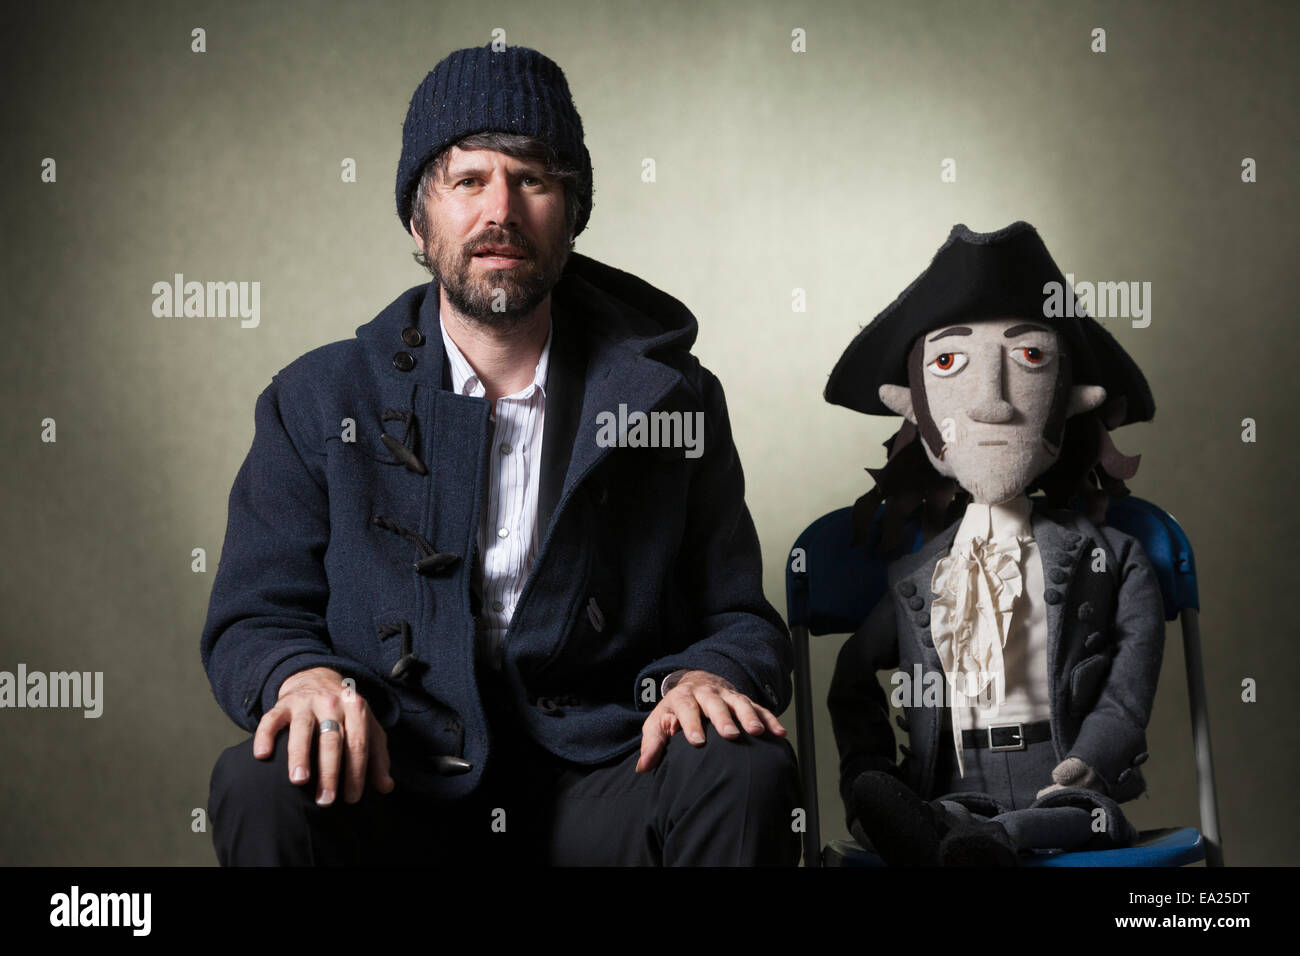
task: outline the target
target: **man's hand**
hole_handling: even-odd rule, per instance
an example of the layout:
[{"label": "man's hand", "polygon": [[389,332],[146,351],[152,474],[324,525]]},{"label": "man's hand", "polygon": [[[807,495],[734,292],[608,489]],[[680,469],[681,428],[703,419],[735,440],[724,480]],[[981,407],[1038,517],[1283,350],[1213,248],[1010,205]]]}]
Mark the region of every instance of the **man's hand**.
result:
[{"label": "man's hand", "polygon": [[736,723],[742,724],[749,734],[757,736],[768,730],[781,737],[788,733],[773,713],[737,691],[731,683],[716,675],[702,670],[690,670],[665,695],[644,722],[641,753],[636,772],[648,771],[658,765],[670,737],[680,729],[694,746],[701,746],[706,741],[700,717],[705,715],[723,737],[734,739],[741,735]]},{"label": "man's hand", "polygon": [[337,793],[341,762],[346,745],[344,800],[349,804],[361,800],[368,769],[370,782],[382,793],[391,792],[396,784],[390,776],[386,735],[363,698],[350,686],[344,685],[341,675],[331,668],[317,667],[294,673],[282,683],[277,704],[263,715],[254,737],[253,752],[260,760],[271,756],[276,734],[287,725],[289,729],[288,760],[290,781],[298,785],[310,779],[312,737],[321,720],[334,720],[340,725],[340,732],[331,731],[319,734],[316,763],[319,773],[316,803],[322,806],[331,805]]}]

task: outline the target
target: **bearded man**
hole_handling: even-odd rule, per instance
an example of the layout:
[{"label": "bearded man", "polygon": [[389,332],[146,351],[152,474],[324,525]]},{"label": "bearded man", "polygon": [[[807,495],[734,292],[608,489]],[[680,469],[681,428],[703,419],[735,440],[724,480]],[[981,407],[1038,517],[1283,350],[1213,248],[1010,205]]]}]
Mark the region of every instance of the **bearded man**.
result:
[{"label": "bearded man", "polygon": [[[485,47],[454,52],[431,70],[410,101],[396,183],[397,211],[433,281],[406,291],[349,339],[314,349],[279,372],[257,401],[254,443],[232,487],[227,535],[202,638],[202,658],[219,704],[252,737],[222,753],[213,774],[209,811],[222,864],[452,864],[513,861],[559,864],[793,864],[800,852],[792,821],[798,790],[795,757],[777,716],[791,700],[791,651],[785,625],[762,594],[760,554],[720,383],[690,352],[698,327],[687,307],[644,281],[571,251],[591,215],[592,175],[581,122],[560,67],[535,50]],[[704,423],[695,447],[684,449],[681,430],[655,442],[635,428],[601,441],[601,422],[638,413]]]}]

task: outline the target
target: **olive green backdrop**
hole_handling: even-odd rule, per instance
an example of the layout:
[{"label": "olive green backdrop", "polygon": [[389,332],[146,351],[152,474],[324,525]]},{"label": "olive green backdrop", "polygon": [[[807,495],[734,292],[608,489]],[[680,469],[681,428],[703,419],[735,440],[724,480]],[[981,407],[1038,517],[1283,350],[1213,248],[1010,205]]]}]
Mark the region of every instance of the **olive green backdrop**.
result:
[{"label": "olive green backdrop", "polygon": [[[785,552],[808,521],[861,495],[896,423],[825,405],[820,390],[842,347],[920,271],[957,221],[988,231],[1022,218],[1036,224],[1063,269],[1079,279],[1152,282],[1151,326],[1105,323],[1144,368],[1158,402],[1156,421],[1114,433],[1120,450],[1143,454],[1133,491],[1170,509],[1198,547],[1210,708],[1228,863],[1279,864],[1300,859],[1300,828],[1293,816],[1300,736],[1291,697],[1300,677],[1297,627],[1285,600],[1296,592],[1297,545],[1293,272],[1297,244],[1295,7],[1279,3],[558,3],[51,4],[4,18],[3,273],[0,669],[104,671],[104,714],[0,709],[0,863],[213,864],[210,834],[192,830],[218,751],[244,736],[216,707],[199,663],[199,636],[225,527],[227,492],[252,438],[254,399],[274,373],[309,348],[350,335],[405,289],[426,281],[394,212],[393,181],[405,108],[423,74],[452,49],[503,39],[543,50],[564,68],[585,125],[597,183],[592,221],[577,250],[638,274],[683,299],[701,320],[697,354],[724,382],[764,554],[767,594],[783,610]],[[1180,631],[1173,624],[1150,736],[1149,795],[1129,805],[1138,826],[1197,823]],[[242,329],[238,319],[155,318],[151,286],[180,272],[189,279],[261,282],[261,325]],[[824,695],[841,637],[823,638],[814,648],[821,807],[826,837],[845,836]],[[1240,181],[1244,157],[1258,161],[1258,183]],[[1106,29],[1106,53],[1090,51],[1094,27]],[[57,421],[57,443],[40,440],[45,417]],[[191,52],[193,28],[206,30],[206,53]],[[956,182],[940,181],[943,159],[956,160]],[[1258,702],[1242,702],[1244,679],[1257,681]],[[193,548],[206,549],[206,572],[191,570]],[[1244,418],[1257,422],[1257,442],[1241,441]],[[44,159],[56,160],[57,182],[41,181]],[[794,30],[806,31],[806,53],[792,52]],[[642,181],[644,159],[655,160],[656,181]],[[349,157],[358,181],[341,181]]]}]

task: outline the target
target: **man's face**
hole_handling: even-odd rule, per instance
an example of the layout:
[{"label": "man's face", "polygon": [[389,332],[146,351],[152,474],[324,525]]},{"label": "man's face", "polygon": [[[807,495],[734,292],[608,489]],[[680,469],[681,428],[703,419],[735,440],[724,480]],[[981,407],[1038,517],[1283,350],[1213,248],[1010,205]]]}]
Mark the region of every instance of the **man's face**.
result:
[{"label": "man's face", "polygon": [[944,441],[942,458],[936,457],[924,442],[926,453],[939,473],[952,477],[980,503],[999,503],[1022,493],[1032,480],[1048,468],[1059,454],[1043,437],[1061,364],[1057,334],[1040,324],[1017,319],[972,321],[939,328],[924,335],[922,375],[929,411]]},{"label": "man's face", "polygon": [[557,283],[568,256],[570,239],[565,230],[565,197],[562,185],[547,176],[542,166],[487,149],[464,150],[454,145],[449,151],[444,173],[436,179],[426,207],[429,234],[427,238],[414,234],[417,244],[425,254],[450,303],[466,317],[497,326],[508,326],[533,312]]}]

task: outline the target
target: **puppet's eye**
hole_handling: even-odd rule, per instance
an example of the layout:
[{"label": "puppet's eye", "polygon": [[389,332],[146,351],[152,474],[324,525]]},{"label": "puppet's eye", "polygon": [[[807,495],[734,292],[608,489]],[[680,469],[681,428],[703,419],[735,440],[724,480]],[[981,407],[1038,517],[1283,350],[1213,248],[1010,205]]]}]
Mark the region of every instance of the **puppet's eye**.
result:
[{"label": "puppet's eye", "polygon": [[1011,350],[1012,358],[1023,366],[1030,368],[1039,368],[1049,364],[1052,357],[1051,353],[1044,348],[1033,346],[1020,346]]},{"label": "puppet's eye", "polygon": [[968,360],[964,353],[950,352],[939,354],[928,363],[931,373],[942,377],[954,374],[966,365]]}]

